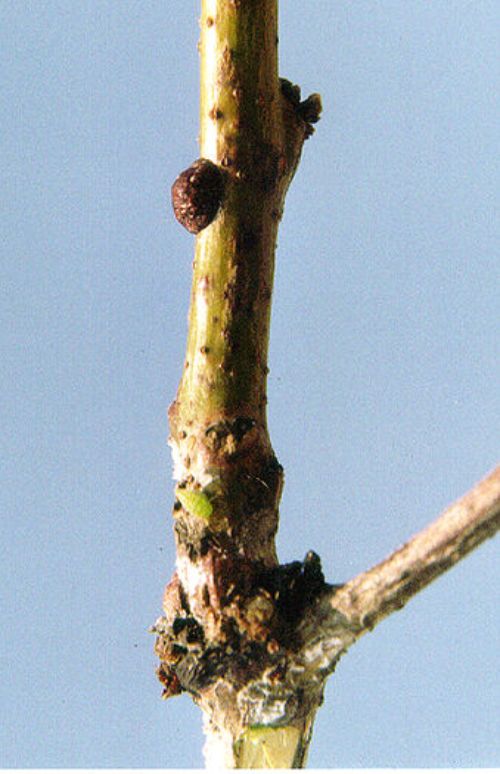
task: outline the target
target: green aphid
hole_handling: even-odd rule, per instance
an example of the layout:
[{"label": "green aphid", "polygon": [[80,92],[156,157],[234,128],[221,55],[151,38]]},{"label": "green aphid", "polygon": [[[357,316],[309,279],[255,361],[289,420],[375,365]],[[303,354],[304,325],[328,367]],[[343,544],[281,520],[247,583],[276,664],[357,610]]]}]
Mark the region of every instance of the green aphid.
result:
[{"label": "green aphid", "polygon": [[196,517],[209,521],[213,511],[213,507],[207,495],[200,491],[195,491],[177,487],[175,490],[175,494],[177,498],[188,513]]}]

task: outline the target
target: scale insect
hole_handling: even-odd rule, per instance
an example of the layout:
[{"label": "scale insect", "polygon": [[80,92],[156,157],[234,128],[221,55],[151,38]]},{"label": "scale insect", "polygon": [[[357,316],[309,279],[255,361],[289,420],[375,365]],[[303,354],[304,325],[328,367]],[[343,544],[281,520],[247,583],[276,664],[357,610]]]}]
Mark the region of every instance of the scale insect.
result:
[{"label": "scale insect", "polygon": [[217,215],[224,195],[225,183],[224,175],[220,167],[209,160],[204,158],[200,158],[178,176],[174,182],[171,189],[172,203],[174,214],[179,223],[192,233],[197,234],[211,223]]},{"label": "scale insect", "polygon": [[184,508],[190,515],[203,519],[208,522],[213,512],[213,507],[207,495],[200,491],[195,491],[177,487],[175,490],[175,495]]}]

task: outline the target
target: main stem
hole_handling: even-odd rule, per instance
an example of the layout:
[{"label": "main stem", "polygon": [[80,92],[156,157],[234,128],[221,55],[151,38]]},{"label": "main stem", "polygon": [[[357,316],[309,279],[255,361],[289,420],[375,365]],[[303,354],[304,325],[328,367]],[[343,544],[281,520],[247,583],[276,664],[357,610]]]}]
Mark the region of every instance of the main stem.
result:
[{"label": "main stem", "polygon": [[[166,591],[157,647],[162,663],[160,674],[168,694],[189,690],[206,713],[210,749],[219,749],[214,759],[223,766],[253,765],[246,748],[264,750],[262,740],[243,736],[247,728],[277,720],[276,711],[266,712],[244,692],[251,682],[276,667],[277,654],[287,638],[286,625],[277,608],[275,538],[283,476],[269,439],[266,417],[266,376],[275,246],[286,191],[296,169],[305,138],[312,132],[310,121],[318,120],[319,98],[304,111],[298,87],[283,88],[277,73],[277,0],[202,0],[200,53],[201,57],[200,155],[218,166],[224,177],[224,198],[215,220],[197,235],[186,356],[177,396],[169,411],[175,477],[178,482],[174,521],[177,549],[177,571]],[[293,729],[281,722],[282,747],[293,748],[284,764],[302,761],[309,705],[306,701]]]},{"label": "main stem", "polygon": [[183,584],[195,592],[190,564],[199,560],[200,544],[209,535],[223,535],[229,552],[269,566],[277,563],[274,541],[278,520],[278,505],[282,484],[282,470],[272,451],[266,423],[266,377],[275,244],[285,193],[296,167],[308,127],[288,98],[282,96],[277,68],[277,0],[203,0],[201,20],[201,156],[217,164],[226,178],[223,206],[215,221],[198,235],[196,243],[186,359],[176,399],[170,409],[171,439],[175,464],[175,475],[181,487],[205,493],[215,506],[210,526],[178,510],[176,522],[179,573]]},{"label": "main stem", "polygon": [[276,35],[277,31],[276,2],[271,0],[238,4],[228,1],[206,0],[203,4],[201,23],[201,84],[200,145],[201,157],[210,159],[225,170],[226,190],[223,211],[212,226],[204,230],[197,238],[185,373],[178,392],[178,403],[182,405],[182,421],[211,422],[223,416],[245,415],[265,427],[265,386],[271,294],[274,266],[274,249],[279,213],[275,207],[281,137],[281,116],[277,69]]}]

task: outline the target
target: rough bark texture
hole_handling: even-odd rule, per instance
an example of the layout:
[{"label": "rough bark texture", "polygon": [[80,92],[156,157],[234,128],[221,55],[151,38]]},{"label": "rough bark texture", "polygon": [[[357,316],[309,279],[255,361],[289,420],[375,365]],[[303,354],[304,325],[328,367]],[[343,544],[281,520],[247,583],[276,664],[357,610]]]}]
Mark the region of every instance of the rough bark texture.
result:
[{"label": "rough bark texture", "polygon": [[303,767],[316,711],[321,702],[325,680],[352,642],[498,527],[499,475],[481,489],[481,516],[475,521],[476,500],[460,506],[382,564],[339,588],[325,583],[318,556],[311,552],[300,562],[279,566],[275,546],[283,471],[273,452],[266,423],[267,356],[276,235],[287,190],[300,158],[302,147],[322,109],[318,94],[301,101],[299,88],[277,77],[277,0],[203,0],[201,21],[201,110],[200,159],[176,179],[171,194],[177,219],[196,236],[186,360],[177,396],[169,411],[176,494],[173,516],[178,568],[164,593],[164,614],[153,626],[165,697],[188,691],[204,712],[207,765],[217,768]]},{"label": "rough bark texture", "polygon": [[164,616],[156,624],[160,674],[167,696],[188,690],[204,710],[208,737],[222,753],[222,764],[230,767],[249,760],[275,745],[253,726],[277,725],[289,751],[288,764],[299,765],[303,760],[310,720],[320,698],[315,694],[303,699],[296,684],[286,680],[287,655],[294,642],[294,629],[303,611],[325,586],[316,556],[280,569],[274,545],[284,473],[273,452],[266,423],[266,386],[270,312],[276,238],[287,189],[295,171],[305,139],[312,134],[312,123],[318,120],[321,104],[317,94],[301,102],[299,88],[277,77],[277,0],[204,0],[201,19],[201,110],[200,159],[174,182],[172,197],[177,218],[193,233],[197,233],[186,358],[182,379],[169,413],[177,495],[173,518],[177,550],[177,572],[165,591]]},{"label": "rough bark texture", "polygon": [[485,540],[493,536],[500,527],[500,467],[498,467],[468,493],[445,510],[440,517],[385,560],[341,587],[332,597],[331,603],[336,612],[344,615],[357,638],[366,632],[372,630],[377,623],[394,611],[402,608],[410,598],[444,572],[449,569]]},{"label": "rough bark texture", "polygon": [[338,660],[357,639],[371,630],[388,615],[403,608],[412,597],[487,539],[493,537],[500,528],[500,465],[469,492],[443,512],[441,516],[383,561],[344,584],[333,589],[324,589],[298,627],[304,659],[313,673],[327,675],[334,669]]}]

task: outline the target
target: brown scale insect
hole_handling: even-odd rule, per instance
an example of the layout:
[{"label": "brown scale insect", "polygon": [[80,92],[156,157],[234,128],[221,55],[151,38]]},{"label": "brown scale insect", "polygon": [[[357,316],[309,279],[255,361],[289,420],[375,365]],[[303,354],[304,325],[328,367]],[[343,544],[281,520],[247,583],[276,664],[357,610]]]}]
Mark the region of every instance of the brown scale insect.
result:
[{"label": "brown scale insect", "polygon": [[208,159],[200,158],[178,176],[174,182],[171,189],[173,210],[177,221],[190,232],[196,234],[206,227],[213,221],[217,214],[223,199],[225,184],[224,174],[219,167]]}]

